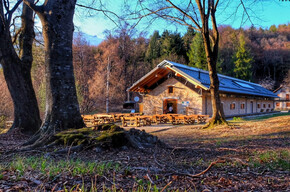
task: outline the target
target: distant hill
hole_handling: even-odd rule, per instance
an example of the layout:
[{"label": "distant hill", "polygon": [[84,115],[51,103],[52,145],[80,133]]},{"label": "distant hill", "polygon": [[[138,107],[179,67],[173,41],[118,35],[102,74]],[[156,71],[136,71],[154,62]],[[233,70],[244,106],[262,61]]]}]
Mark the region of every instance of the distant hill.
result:
[{"label": "distant hill", "polygon": [[84,33],[85,32],[74,32],[74,37],[75,37],[80,33],[82,33],[81,34],[84,38],[90,45],[95,46],[99,45],[99,44],[104,40],[100,38],[95,35],[94,36]]}]

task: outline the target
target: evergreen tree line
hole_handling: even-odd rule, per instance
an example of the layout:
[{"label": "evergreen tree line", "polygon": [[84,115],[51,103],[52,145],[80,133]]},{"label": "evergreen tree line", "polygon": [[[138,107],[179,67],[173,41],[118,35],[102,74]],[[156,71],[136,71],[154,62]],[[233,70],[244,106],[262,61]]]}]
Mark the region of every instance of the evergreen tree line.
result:
[{"label": "evergreen tree line", "polygon": [[[266,78],[271,79],[275,82],[275,86],[278,86],[284,79],[289,69],[290,62],[289,55],[290,51],[289,46],[290,24],[286,25],[280,25],[277,27],[274,25],[265,30],[261,29],[257,29],[253,27],[249,29],[234,29],[229,26],[220,26],[219,29],[220,33],[219,56],[217,69],[219,73],[248,81],[252,81],[258,83]],[[153,67],[164,59],[166,59],[185,64],[202,69],[207,70],[207,65],[204,47],[201,34],[194,31],[190,29],[182,36],[178,33],[173,33],[165,30],[161,35],[157,31],[150,37],[147,50],[146,49],[145,61],[151,63]]]},{"label": "evergreen tree line", "polygon": [[[73,52],[73,59],[78,99],[82,113],[86,113],[99,110],[95,112],[104,112],[107,92],[107,81],[109,84],[109,89],[108,93],[111,111],[120,111],[124,101],[128,99],[126,89],[148,72],[164,59],[207,70],[206,57],[201,35],[190,28],[184,35],[166,30],[162,32],[156,31],[148,38],[144,37],[142,34],[137,37],[131,36],[128,30],[125,28],[112,33],[108,33],[106,38],[99,46],[90,46],[86,40],[80,35],[74,39]],[[222,74],[258,83],[261,82],[274,82],[272,87],[266,87],[272,90],[282,82],[286,75],[290,65],[290,61],[289,57],[290,53],[289,45],[290,35],[290,24],[286,25],[273,26],[265,30],[252,27],[248,29],[234,29],[229,26],[219,26],[220,36],[218,67],[218,72]],[[37,97],[40,110],[43,116],[45,105],[44,48],[39,44],[33,46],[33,53],[34,59],[32,67],[32,75],[33,83]],[[13,113],[13,106],[0,68],[1,102],[0,100],[1,115],[12,117]]]}]

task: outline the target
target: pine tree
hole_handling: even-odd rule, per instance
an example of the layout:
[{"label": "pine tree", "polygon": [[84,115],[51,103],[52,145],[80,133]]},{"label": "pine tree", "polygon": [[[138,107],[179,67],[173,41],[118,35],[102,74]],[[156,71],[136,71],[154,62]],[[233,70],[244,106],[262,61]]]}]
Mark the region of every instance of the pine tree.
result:
[{"label": "pine tree", "polygon": [[243,33],[239,38],[239,46],[236,53],[234,54],[233,59],[235,66],[234,71],[236,79],[237,78],[239,78],[245,80],[251,80],[252,76],[252,72],[251,69],[252,67],[253,59],[249,51],[246,47],[245,37]]},{"label": "pine tree", "polygon": [[160,57],[162,60],[165,59],[177,62],[181,62],[181,63],[185,62],[186,52],[185,53],[184,43],[180,33],[172,33],[166,30],[165,30],[162,35],[160,41],[161,52],[160,50],[161,57]]},{"label": "pine tree", "polygon": [[190,46],[196,33],[194,30],[195,29],[190,28],[189,27],[187,31],[182,38],[183,39],[186,52],[188,52],[190,50]]},{"label": "pine tree", "polygon": [[[158,31],[154,31],[153,35],[151,36],[147,50],[145,56],[145,60],[150,63],[152,63],[153,60],[159,58],[160,56],[160,36]],[[153,66],[152,67],[153,69]]]},{"label": "pine tree", "polygon": [[271,25],[269,29],[269,31],[273,32],[273,33],[277,32],[277,27],[275,25]]},{"label": "pine tree", "polygon": [[208,70],[206,57],[205,50],[203,43],[203,41],[202,37],[200,33],[197,33],[193,39],[193,42],[191,43],[189,53],[188,51],[187,55],[189,58],[189,66],[191,66],[205,70]]}]

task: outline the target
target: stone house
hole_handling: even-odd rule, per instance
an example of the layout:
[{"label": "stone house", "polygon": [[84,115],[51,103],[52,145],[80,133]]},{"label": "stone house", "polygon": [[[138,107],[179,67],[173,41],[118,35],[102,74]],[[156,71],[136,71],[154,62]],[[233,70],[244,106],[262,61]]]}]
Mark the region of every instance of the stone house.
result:
[{"label": "stone house", "polygon": [[282,85],[273,92],[277,94],[279,98],[278,97],[275,101],[275,109],[280,110],[290,110],[290,87],[287,87],[286,85]]},{"label": "stone house", "polygon": [[[203,70],[191,67],[170,61],[164,60],[148,73],[130,87],[127,91],[134,92],[138,92],[143,98],[141,103],[139,103],[139,111],[149,115],[168,113],[169,109],[173,109],[172,113],[185,114],[201,114],[212,115],[212,108],[209,88],[210,84],[209,73]],[[222,105],[226,116],[234,116],[266,112],[274,111],[274,98],[277,98],[277,95],[257,84],[223,75],[218,74],[220,82],[220,93]]]}]

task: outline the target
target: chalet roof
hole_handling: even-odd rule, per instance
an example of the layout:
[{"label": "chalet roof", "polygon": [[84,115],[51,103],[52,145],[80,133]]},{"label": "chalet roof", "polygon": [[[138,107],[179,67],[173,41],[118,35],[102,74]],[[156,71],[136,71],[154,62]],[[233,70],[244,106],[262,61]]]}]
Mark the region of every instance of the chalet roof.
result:
[{"label": "chalet roof", "polygon": [[[164,60],[159,64],[151,71],[131,86],[128,90],[138,92],[144,92],[146,89],[146,87],[149,87],[166,75],[171,71],[175,72],[176,76],[181,76],[195,85],[199,86],[205,90],[209,90],[210,82],[209,76],[209,72],[207,71],[177,63],[170,61]],[[268,97],[278,97],[276,94],[262,87],[261,85],[246,81],[224,75],[218,74],[220,82],[220,86],[219,90],[222,92],[234,93],[250,95]]]}]

